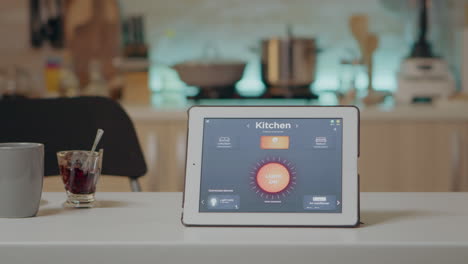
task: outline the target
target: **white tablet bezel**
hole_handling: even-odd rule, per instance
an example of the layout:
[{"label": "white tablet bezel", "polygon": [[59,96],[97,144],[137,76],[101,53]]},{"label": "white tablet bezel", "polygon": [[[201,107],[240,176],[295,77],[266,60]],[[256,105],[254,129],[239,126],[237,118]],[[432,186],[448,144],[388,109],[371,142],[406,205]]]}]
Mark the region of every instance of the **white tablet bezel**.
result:
[{"label": "white tablet bezel", "polygon": [[[359,188],[357,166],[359,139],[359,109],[352,106],[339,106],[335,107],[315,106],[293,107],[284,106],[278,107],[264,106],[226,107],[210,106],[196,106],[189,109],[186,169],[182,222],[184,225],[203,226],[355,226],[359,224]],[[204,118],[343,118],[342,181],[342,213],[274,213],[276,217],[271,217],[272,213],[237,213],[199,212],[203,133]]]}]

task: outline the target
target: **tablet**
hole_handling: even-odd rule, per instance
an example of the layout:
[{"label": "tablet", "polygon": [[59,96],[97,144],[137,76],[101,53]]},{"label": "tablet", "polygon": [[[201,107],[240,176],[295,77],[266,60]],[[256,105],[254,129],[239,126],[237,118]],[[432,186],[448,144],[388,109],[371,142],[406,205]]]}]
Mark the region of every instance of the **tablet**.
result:
[{"label": "tablet", "polygon": [[183,203],[182,224],[189,226],[356,226],[359,222],[359,187],[357,169],[357,161],[359,153],[359,109],[351,106],[325,107],[232,107],[197,106],[189,109],[186,171]]}]

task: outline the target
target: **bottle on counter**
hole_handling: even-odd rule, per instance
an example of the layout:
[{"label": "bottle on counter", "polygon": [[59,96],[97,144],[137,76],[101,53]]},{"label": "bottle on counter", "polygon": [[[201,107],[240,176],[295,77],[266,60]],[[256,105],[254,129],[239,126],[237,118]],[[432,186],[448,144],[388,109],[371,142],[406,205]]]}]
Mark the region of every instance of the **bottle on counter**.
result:
[{"label": "bottle on counter", "polygon": [[45,68],[45,80],[47,95],[45,96],[50,97],[57,97],[59,94],[60,72],[62,62],[60,57],[51,56],[53,57],[47,57]]},{"label": "bottle on counter", "polygon": [[106,81],[103,76],[100,62],[96,60],[92,60],[89,64],[89,82],[83,92],[83,95],[92,96],[102,96],[107,97],[109,96],[109,92]]},{"label": "bottle on counter", "polygon": [[0,99],[15,98],[30,98],[37,97],[37,91],[33,89],[32,81],[30,73],[23,67],[13,65],[0,70]]},{"label": "bottle on counter", "polygon": [[79,81],[76,74],[75,74],[71,57],[69,54],[63,54],[63,65],[60,70],[59,94],[59,96],[64,97],[74,97],[79,95]]}]

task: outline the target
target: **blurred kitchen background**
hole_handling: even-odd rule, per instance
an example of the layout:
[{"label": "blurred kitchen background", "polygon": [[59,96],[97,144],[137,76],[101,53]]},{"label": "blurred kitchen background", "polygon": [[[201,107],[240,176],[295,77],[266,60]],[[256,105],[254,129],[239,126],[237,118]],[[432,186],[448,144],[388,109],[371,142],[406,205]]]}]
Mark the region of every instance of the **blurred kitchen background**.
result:
[{"label": "blurred kitchen background", "polygon": [[[48,97],[89,95],[108,96],[122,103],[135,124],[149,169],[142,181],[144,191],[181,191],[183,186],[186,131],[186,108],[193,104],[257,105],[324,105],[355,104],[361,108],[361,155],[359,167],[362,191],[468,191],[468,78],[468,35],[468,0],[292,0],[175,0],[1,0],[0,8],[0,100],[13,100],[17,97]],[[129,183],[105,178],[102,183],[102,190],[123,191]],[[62,191],[62,185],[57,178],[46,181],[45,189]]]}]

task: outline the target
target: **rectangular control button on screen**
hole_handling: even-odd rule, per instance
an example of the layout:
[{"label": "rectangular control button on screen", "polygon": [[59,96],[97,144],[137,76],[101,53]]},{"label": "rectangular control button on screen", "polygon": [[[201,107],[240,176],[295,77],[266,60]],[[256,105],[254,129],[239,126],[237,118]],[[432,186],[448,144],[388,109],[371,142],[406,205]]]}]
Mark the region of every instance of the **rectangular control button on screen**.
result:
[{"label": "rectangular control button on screen", "polygon": [[261,136],[260,143],[261,150],[262,149],[288,149],[289,147],[289,136]]},{"label": "rectangular control button on screen", "polygon": [[305,195],[303,199],[303,206],[304,210],[335,210],[337,207],[338,203],[335,195]]},{"label": "rectangular control button on screen", "polygon": [[215,210],[238,210],[240,206],[240,199],[239,195],[212,195],[208,196],[207,200],[202,200],[202,204],[206,204],[208,209]]}]

